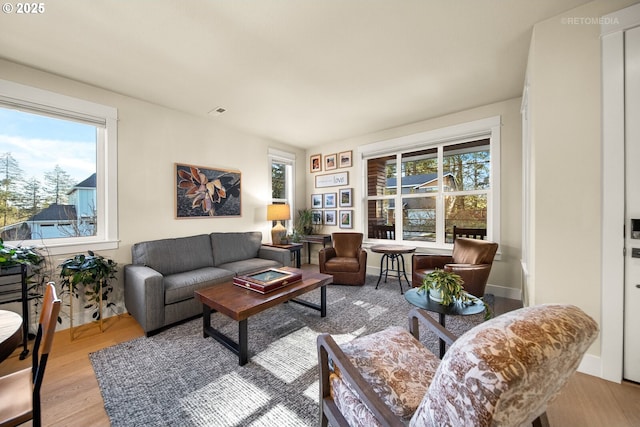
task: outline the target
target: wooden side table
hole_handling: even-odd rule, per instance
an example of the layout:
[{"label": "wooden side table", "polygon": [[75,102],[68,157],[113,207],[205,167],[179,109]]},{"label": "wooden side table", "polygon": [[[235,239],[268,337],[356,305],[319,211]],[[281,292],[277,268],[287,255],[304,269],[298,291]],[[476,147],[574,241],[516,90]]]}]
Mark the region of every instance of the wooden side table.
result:
[{"label": "wooden side table", "polygon": [[2,361],[8,357],[20,344],[22,340],[22,330],[23,320],[20,315],[11,311],[4,310],[0,310],[0,361]]},{"label": "wooden side table", "polygon": [[306,243],[307,245],[308,264],[310,264],[310,250],[311,244],[322,244],[323,248],[325,248],[327,244],[331,244],[331,235],[327,234],[318,234],[316,235],[303,235],[300,240],[302,243]]},{"label": "wooden side table", "polygon": [[29,353],[28,345],[29,333],[29,300],[36,298],[28,293],[27,285],[27,270],[28,268],[26,264],[20,264],[18,265],[8,266],[0,268],[0,304],[16,302],[21,302],[23,323],[22,321],[22,334],[21,334],[23,350],[18,358],[23,361]]},{"label": "wooden side table", "polygon": [[288,250],[294,254],[296,264],[296,268],[301,268],[301,249],[304,244],[298,243],[292,243],[290,244],[263,244],[263,246],[275,247]]},{"label": "wooden side table", "polygon": [[[414,253],[417,247],[412,247],[400,245],[374,245],[369,249],[373,252],[382,254],[380,265],[380,274],[376,286],[376,290],[384,274],[384,281],[386,284],[389,271],[393,272],[398,279],[400,287],[401,294],[403,294],[402,281],[402,275],[407,282],[409,288],[411,288],[411,284],[406,274],[403,254]],[[391,269],[389,269],[389,261],[391,261]],[[384,267],[386,261],[386,266]]]}]

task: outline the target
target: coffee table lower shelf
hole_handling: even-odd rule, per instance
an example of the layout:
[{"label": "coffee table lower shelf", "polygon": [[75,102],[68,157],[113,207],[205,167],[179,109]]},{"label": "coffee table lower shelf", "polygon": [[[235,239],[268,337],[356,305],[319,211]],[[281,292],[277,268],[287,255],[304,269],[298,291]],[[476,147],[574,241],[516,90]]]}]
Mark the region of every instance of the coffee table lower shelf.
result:
[{"label": "coffee table lower shelf", "polygon": [[[294,302],[320,312],[320,317],[326,317],[327,310],[326,297],[326,285],[332,282],[332,276],[318,273],[312,273],[304,272],[300,282],[266,294],[262,294],[236,286],[231,283],[225,283],[200,291],[196,291],[196,295],[203,304],[203,338],[211,337],[238,356],[240,366],[246,365],[249,357],[248,344],[248,321],[249,317],[281,303]],[[234,320],[238,321],[238,342],[211,326],[211,314],[219,312]],[[320,305],[308,301],[294,298],[319,287],[320,287]]]}]

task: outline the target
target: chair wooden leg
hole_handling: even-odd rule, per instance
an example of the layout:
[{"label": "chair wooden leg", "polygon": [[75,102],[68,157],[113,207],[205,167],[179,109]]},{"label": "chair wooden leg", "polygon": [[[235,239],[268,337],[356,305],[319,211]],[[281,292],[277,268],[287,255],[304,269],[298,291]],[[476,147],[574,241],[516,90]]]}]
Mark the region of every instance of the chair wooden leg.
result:
[{"label": "chair wooden leg", "polygon": [[550,427],[550,426],[546,412],[543,412],[540,416],[535,419],[532,424],[533,427]]}]

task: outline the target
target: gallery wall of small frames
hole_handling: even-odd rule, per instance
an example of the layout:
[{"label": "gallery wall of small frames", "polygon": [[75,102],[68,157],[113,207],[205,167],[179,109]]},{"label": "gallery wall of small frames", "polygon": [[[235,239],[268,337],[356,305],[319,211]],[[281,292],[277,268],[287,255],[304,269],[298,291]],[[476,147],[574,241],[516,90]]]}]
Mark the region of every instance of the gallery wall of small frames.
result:
[{"label": "gallery wall of small frames", "polygon": [[[331,188],[337,186],[348,185],[348,172],[337,171],[324,175],[320,174],[315,177],[315,189],[331,190],[323,193],[316,193],[311,195],[311,204],[313,223],[317,225],[339,226],[341,228],[353,228],[353,209],[344,209],[353,207],[353,188]],[[336,170],[353,166],[352,159],[353,152],[351,150],[342,152],[329,154],[315,154],[310,156],[309,164],[311,173]]]}]

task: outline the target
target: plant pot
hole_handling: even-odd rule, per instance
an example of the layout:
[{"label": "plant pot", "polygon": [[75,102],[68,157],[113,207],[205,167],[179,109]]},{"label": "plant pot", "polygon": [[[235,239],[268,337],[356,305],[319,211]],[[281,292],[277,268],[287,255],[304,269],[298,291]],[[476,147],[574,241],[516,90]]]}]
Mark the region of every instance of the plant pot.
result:
[{"label": "plant pot", "polygon": [[431,288],[428,292],[429,298],[430,299],[433,301],[440,303],[442,303],[442,295],[440,290],[432,289]]}]

